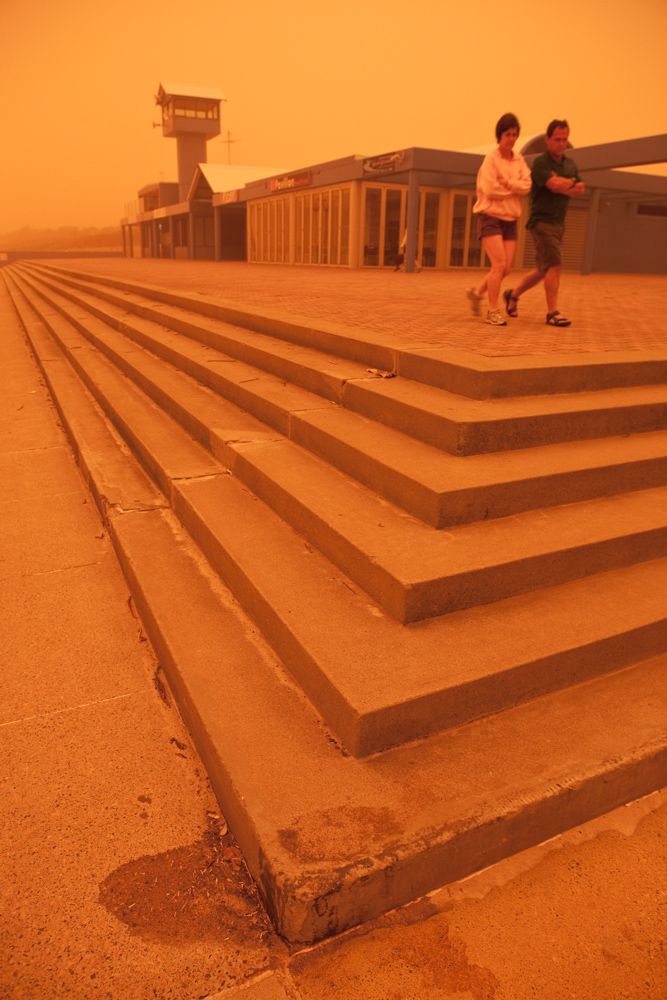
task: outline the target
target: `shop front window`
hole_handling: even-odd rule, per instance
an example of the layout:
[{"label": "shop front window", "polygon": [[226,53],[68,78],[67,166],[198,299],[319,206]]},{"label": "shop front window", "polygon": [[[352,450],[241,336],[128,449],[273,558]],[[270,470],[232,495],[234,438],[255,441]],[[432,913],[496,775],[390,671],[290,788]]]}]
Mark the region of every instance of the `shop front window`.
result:
[{"label": "shop front window", "polygon": [[320,263],[325,264],[329,262],[328,252],[329,246],[329,192],[322,192],[321,232],[321,252]]},{"label": "shop front window", "polygon": [[426,192],[424,206],[423,229],[422,250],[421,263],[423,267],[435,267],[436,262],[437,240],[439,213],[440,195],[436,192]]},{"label": "shop front window", "polygon": [[367,188],[365,194],[364,245],[364,265],[375,266],[379,265],[379,252],[381,205],[382,190],[377,188]]},{"label": "shop front window", "polygon": [[350,204],[350,192],[346,187],[342,193],[341,221],[340,234],[340,264],[347,265],[349,262]]},{"label": "shop front window", "polygon": [[450,266],[463,266],[466,238],[466,224],[468,216],[468,197],[457,193],[454,197],[451,230]]},{"label": "shop front window", "polygon": [[320,194],[313,194],[312,201],[311,232],[311,263],[320,263]]},{"label": "shop front window", "polygon": [[401,226],[401,213],[403,192],[399,190],[387,190],[386,194],[383,261],[384,265],[394,265],[402,237]]}]

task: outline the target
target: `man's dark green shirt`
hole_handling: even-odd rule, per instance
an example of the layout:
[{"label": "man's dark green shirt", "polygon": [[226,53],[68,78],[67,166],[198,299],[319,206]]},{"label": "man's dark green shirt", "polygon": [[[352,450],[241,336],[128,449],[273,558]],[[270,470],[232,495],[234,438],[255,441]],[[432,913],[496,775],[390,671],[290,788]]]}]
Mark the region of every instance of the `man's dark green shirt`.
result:
[{"label": "man's dark green shirt", "polygon": [[546,222],[563,226],[570,199],[567,195],[554,193],[545,185],[554,172],[558,176],[579,180],[579,174],[575,162],[564,155],[559,164],[549,153],[545,152],[536,158],[531,169],[532,180],[531,199],[531,209],[527,228],[531,228],[537,222]]}]

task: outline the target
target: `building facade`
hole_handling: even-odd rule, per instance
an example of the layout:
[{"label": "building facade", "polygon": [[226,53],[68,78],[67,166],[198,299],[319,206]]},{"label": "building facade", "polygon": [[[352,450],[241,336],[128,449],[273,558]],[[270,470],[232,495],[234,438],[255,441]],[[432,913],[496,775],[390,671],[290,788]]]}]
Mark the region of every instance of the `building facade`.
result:
[{"label": "building facade", "polygon": [[[394,268],[401,238],[407,233],[406,266],[438,269],[481,268],[487,265],[474,225],[475,178],[483,157],[481,153],[411,148],[369,157],[352,156],[291,171],[257,167],[228,167],[198,162],[186,187],[179,173],[179,184],[149,186],[140,192],[141,212],[121,220],[125,255],[182,258],[358,268]],[[575,149],[572,153],[590,193],[570,205],[563,248],[563,267],[578,271],[639,271],[643,273],[667,273],[667,178],[617,169],[667,161],[667,135]],[[516,263],[526,268],[533,265],[532,244],[521,225]],[[523,146],[529,160],[544,148],[544,137],[535,137]],[[171,96],[161,87],[162,100],[175,108],[184,98]],[[203,120],[210,129],[220,118]],[[178,137],[169,117],[169,135]]]}]

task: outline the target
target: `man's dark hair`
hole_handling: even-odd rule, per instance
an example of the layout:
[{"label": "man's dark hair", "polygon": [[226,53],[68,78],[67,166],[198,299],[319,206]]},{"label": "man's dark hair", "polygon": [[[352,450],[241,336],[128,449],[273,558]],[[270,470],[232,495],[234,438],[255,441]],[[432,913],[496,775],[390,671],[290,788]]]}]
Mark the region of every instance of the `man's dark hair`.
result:
[{"label": "man's dark hair", "polygon": [[497,121],[495,128],[495,133],[497,141],[500,141],[501,135],[506,131],[512,128],[516,128],[519,133],[520,131],[520,124],[516,116],[511,113],[506,113]]},{"label": "man's dark hair", "polygon": [[546,135],[549,139],[555,130],[559,128],[565,128],[569,130],[569,124],[567,120],[563,120],[553,119],[549,124],[546,131]]}]

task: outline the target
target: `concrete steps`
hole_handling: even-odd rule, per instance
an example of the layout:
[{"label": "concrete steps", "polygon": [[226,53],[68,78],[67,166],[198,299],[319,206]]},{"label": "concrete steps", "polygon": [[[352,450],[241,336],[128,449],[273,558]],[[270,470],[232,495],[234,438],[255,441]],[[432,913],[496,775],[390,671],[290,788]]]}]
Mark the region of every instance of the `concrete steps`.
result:
[{"label": "concrete steps", "polygon": [[[662,557],[661,431],[628,437],[641,448],[629,493],[608,496],[614,465],[613,442],[599,467],[601,492],[583,501],[437,532],[286,438],[111,328],[94,327],[79,303],[66,320],[51,288],[49,305],[12,267],[4,272],[32,344],[110,529],[138,607],[231,823],[281,933],[293,942],[307,942],[338,931],[663,784],[666,776],[665,700],[667,559]],[[368,584],[391,596],[396,585],[372,583],[390,573],[403,585],[405,609],[426,579],[430,599],[450,607],[434,582],[459,576],[457,601],[466,601],[465,571],[476,576],[473,606],[404,626],[366,596]],[[299,412],[359,418],[320,396],[317,407],[290,413],[288,426]],[[499,601],[492,575],[500,564],[511,593]],[[441,572],[446,557],[448,575],[400,576],[414,564]],[[569,558],[581,559],[576,579],[558,582]],[[513,574],[536,589],[511,596]],[[470,462],[430,448],[429,453],[457,464]],[[636,466],[629,447],[616,467]],[[479,604],[484,576],[490,604]],[[492,490],[491,465],[485,465],[486,489]],[[580,444],[548,446],[562,454]]]},{"label": "concrete steps", "polygon": [[[394,509],[381,498],[288,441],[229,441],[227,460],[235,475],[394,617],[404,623],[474,606],[640,560],[667,554],[667,491],[664,487],[525,513],[493,521],[460,526],[436,534],[428,527]],[[42,308],[41,316],[69,353],[78,370],[166,492],[170,496],[169,467],[159,458],[160,442],[180,442],[179,448],[189,455],[192,449],[189,439],[181,440],[172,428],[162,431],[158,416],[148,405],[143,421],[123,416],[141,406],[139,394],[132,395],[127,381],[95,351],[80,349],[88,340],[71,328],[66,300],[53,298],[60,312]],[[124,371],[145,386],[147,366],[156,364],[132,347],[126,339],[96,319],[73,312],[70,318],[94,345],[100,347]],[[169,409],[177,415],[188,411],[188,400],[197,389],[181,376],[177,386],[173,374]],[[196,454],[180,476],[194,474],[187,469],[207,469],[206,460]],[[190,345],[188,357],[192,367],[201,348]],[[150,427],[141,442],[132,426]]]},{"label": "concrete steps", "polygon": [[165,325],[241,361],[245,361],[322,395],[370,418],[455,455],[469,455],[662,428],[667,427],[667,392],[663,384],[635,386],[551,395],[477,401],[408,379],[369,379],[365,368],[338,358],[262,335],[263,346],[252,345],[246,331],[211,319],[200,319],[178,307],[156,304],[135,293],[115,293],[88,281],[86,287],[114,303],[103,309],[72,279],[67,280],[69,288],[59,285],[62,292],[103,319],[118,323],[127,333],[132,329],[126,315],[128,310]]},{"label": "concrete steps", "polygon": [[[216,352],[206,350],[150,320],[129,320],[126,310],[102,308],[89,296],[82,296],[76,301],[96,310],[95,320],[86,311],[82,331],[130,375],[130,363],[134,364],[132,375],[161,405],[169,408],[170,392],[156,385],[163,370],[154,364],[150,378],[146,370],[147,360],[139,352],[127,362],[127,337],[190,374],[222,396],[251,411],[269,425],[426,522],[436,527],[502,516],[555,503],[566,503],[626,490],[649,488],[667,483],[667,431],[648,432],[640,438],[606,438],[489,455],[468,456],[465,462],[338,406],[326,406],[318,396],[304,392],[242,363],[235,363]],[[48,302],[68,315],[73,309],[51,283]],[[185,417],[181,408],[181,417],[192,434],[194,425],[226,423],[213,413],[203,420]],[[113,337],[112,328],[123,332],[124,338]],[[32,286],[45,295],[46,287]],[[77,312],[69,317],[76,324]]]},{"label": "concrete steps", "polygon": [[397,373],[407,378],[437,386],[451,392],[477,399],[511,396],[564,393],[625,386],[657,384],[667,382],[667,358],[663,352],[610,352],[577,356],[569,355],[542,357],[490,357],[433,346],[431,342],[408,347],[400,338],[389,338],[371,331],[352,330],[335,324],[267,311],[257,307],[226,303],[216,298],[100,274],[32,262],[33,271],[49,274],[80,288],[118,289],[129,294],[130,301],[134,296],[148,297],[153,303],[160,302],[286,341]]}]

